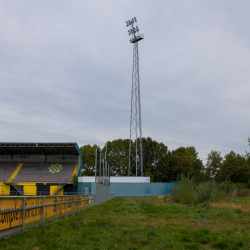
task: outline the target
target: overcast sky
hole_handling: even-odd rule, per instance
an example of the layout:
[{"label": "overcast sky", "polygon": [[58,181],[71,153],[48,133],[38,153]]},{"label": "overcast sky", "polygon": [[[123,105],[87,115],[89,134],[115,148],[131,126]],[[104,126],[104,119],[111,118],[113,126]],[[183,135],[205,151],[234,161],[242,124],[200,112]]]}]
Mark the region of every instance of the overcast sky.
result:
[{"label": "overcast sky", "polygon": [[155,0],[114,1],[52,0],[0,0],[0,142],[77,142],[79,146],[87,144],[99,144],[102,148],[107,140],[121,139],[129,138],[130,107],[133,47],[130,42],[125,21],[135,16],[141,33],[145,34],[145,39],[139,42],[142,121],[142,135],[167,145],[170,150],[183,146],[195,146],[201,159],[205,162],[208,153],[212,150],[221,151],[223,156],[233,150],[240,154],[250,150],[247,140],[250,135],[250,0],[220,0],[171,1]]}]

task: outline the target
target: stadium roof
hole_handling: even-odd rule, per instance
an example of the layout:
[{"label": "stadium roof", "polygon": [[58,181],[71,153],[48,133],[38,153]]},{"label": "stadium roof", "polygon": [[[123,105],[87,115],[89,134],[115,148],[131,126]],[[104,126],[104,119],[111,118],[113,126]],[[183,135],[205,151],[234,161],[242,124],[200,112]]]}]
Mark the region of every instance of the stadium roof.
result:
[{"label": "stadium roof", "polygon": [[47,154],[80,154],[81,156],[81,152],[79,148],[77,143],[1,143],[0,141],[0,153],[1,155],[10,154],[10,155],[15,154],[42,154],[42,153],[46,155]]}]

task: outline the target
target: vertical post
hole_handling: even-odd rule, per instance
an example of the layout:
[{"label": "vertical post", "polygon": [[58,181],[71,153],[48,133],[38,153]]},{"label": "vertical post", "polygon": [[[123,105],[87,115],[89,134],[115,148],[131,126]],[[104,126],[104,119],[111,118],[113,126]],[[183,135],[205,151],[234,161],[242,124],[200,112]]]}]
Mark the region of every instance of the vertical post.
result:
[{"label": "vertical post", "polygon": [[57,222],[58,210],[58,196],[56,196],[56,220]]},{"label": "vertical post", "polygon": [[67,217],[67,195],[65,196],[66,198],[66,219]]},{"label": "vertical post", "polygon": [[43,196],[43,212],[42,225],[44,226],[45,212],[45,205],[44,207],[45,203],[45,196]]},{"label": "vertical post", "polygon": [[99,173],[99,182],[101,178],[102,168],[102,154],[100,154],[100,164],[99,168],[100,166]]},{"label": "vertical post", "polygon": [[108,163],[108,175],[109,187],[110,185],[110,165]]},{"label": "vertical post", "polygon": [[26,212],[25,214],[26,208],[25,210],[26,206],[26,197],[24,197],[23,200],[23,214],[22,218],[23,216],[23,222],[22,229],[23,233],[25,229],[25,216]]},{"label": "vertical post", "polygon": [[97,148],[96,146],[95,160],[95,181],[96,183],[97,169]]},{"label": "vertical post", "polygon": [[73,215],[74,217],[75,205],[75,194],[73,197]]},{"label": "vertical post", "polygon": [[82,195],[79,195],[79,214],[80,212],[81,200],[80,202],[81,198]]},{"label": "vertical post", "polygon": [[103,156],[103,172],[102,177],[103,175],[102,179],[102,183],[104,186],[105,182],[105,160]]},{"label": "vertical post", "polygon": [[84,196],[84,200],[83,198],[84,206],[84,211],[85,209],[85,194]]}]

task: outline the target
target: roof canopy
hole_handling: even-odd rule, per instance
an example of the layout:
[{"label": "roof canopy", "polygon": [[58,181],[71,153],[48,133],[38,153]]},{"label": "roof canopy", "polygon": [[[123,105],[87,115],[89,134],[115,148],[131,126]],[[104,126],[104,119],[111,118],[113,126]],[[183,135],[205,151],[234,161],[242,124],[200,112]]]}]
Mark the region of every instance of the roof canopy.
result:
[{"label": "roof canopy", "polygon": [[46,154],[44,155],[53,154],[74,154],[81,155],[81,151],[80,150],[77,143],[0,143],[0,153],[1,155],[10,154],[10,155],[15,154]]}]

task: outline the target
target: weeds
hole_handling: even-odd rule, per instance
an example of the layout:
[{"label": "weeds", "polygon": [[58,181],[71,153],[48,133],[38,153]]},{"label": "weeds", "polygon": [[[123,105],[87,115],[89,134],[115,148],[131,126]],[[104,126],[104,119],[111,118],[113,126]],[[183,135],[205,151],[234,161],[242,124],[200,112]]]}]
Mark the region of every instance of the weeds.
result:
[{"label": "weeds", "polygon": [[226,182],[219,184],[215,182],[205,181],[207,182],[196,183],[194,179],[187,176],[181,175],[177,186],[175,186],[171,189],[173,196],[174,201],[184,204],[198,204],[203,203],[206,207],[209,202],[213,202],[229,198],[230,197],[249,197],[250,193],[248,189],[244,189],[246,185],[242,184],[235,184],[228,182]]},{"label": "weeds", "polygon": [[236,202],[237,207],[213,207],[212,204],[219,204],[219,201],[211,202],[209,207],[204,207],[200,205],[184,205],[176,203],[169,197],[149,197],[147,198],[116,198],[103,204],[94,207],[72,217],[56,222],[44,227],[40,226],[21,234],[17,234],[6,240],[0,241],[0,249],[9,249],[22,250],[38,248],[43,249],[121,249],[230,249],[249,249],[250,245],[249,232],[250,232],[249,219],[248,215],[243,208],[239,207],[243,198],[233,198],[230,200],[223,200],[223,204]]}]

